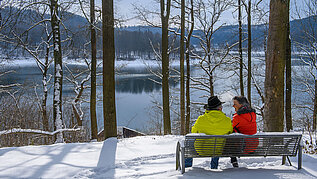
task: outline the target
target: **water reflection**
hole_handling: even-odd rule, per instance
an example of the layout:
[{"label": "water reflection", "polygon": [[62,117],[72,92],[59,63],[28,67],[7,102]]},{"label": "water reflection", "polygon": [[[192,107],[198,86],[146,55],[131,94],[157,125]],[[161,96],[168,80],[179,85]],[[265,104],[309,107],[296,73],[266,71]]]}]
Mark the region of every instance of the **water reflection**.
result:
[{"label": "water reflection", "polygon": [[[127,76],[123,77],[121,76],[116,78],[116,92],[128,93],[137,94],[146,93],[150,93],[154,91],[158,91],[162,88],[161,84],[156,83],[161,81],[161,80],[153,75],[132,75],[128,77]],[[170,80],[170,86],[173,87],[177,86],[179,82],[175,80]]]},{"label": "water reflection", "polygon": [[[121,69],[116,76],[116,92],[123,93],[130,93],[134,94],[149,93],[160,90],[162,86],[156,82],[162,82],[158,77],[148,72],[148,70],[144,68],[127,68],[125,69]],[[18,83],[24,86],[28,86],[41,85],[42,81],[42,75],[38,67],[34,66],[26,66],[22,67],[8,67],[3,70],[13,70],[16,72],[5,75],[0,78],[0,84],[5,85],[14,83]],[[64,78],[70,75],[65,69],[64,71],[63,94],[67,96],[73,94],[73,87],[71,83]],[[79,71],[84,70],[84,67],[79,65],[69,65],[69,68],[77,74]],[[173,87],[177,86],[179,83],[177,79],[173,79],[175,80],[170,80],[170,86]],[[102,76],[97,77],[97,84],[102,84]],[[49,73],[51,75],[53,75],[53,68],[50,68]],[[99,73],[103,69],[98,68]],[[86,83],[90,85],[90,81]],[[98,88],[98,90],[102,90],[102,88]],[[52,78],[51,84],[53,80]],[[89,90],[85,91],[88,92]]]}]

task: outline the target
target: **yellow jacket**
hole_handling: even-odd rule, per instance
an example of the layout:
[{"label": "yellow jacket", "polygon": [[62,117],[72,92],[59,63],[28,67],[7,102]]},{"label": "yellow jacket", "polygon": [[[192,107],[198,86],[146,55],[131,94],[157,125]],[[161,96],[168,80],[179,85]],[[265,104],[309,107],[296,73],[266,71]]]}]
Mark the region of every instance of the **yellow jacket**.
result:
[{"label": "yellow jacket", "polygon": [[[192,133],[203,133],[207,135],[222,135],[231,134],[233,130],[230,118],[226,116],[223,112],[215,110],[206,110],[204,115],[199,116],[197,120],[192,128]],[[214,138],[212,139],[197,139],[194,144],[195,148],[195,149],[200,156],[214,156],[221,155],[225,143],[225,139],[218,139]],[[214,150],[206,150],[211,146],[216,146]]]},{"label": "yellow jacket", "polygon": [[231,119],[224,114],[223,112],[216,110],[206,110],[204,115],[199,116],[197,120],[192,128],[191,132],[194,133],[204,133],[207,135],[222,135],[231,134],[233,130],[232,126]]}]

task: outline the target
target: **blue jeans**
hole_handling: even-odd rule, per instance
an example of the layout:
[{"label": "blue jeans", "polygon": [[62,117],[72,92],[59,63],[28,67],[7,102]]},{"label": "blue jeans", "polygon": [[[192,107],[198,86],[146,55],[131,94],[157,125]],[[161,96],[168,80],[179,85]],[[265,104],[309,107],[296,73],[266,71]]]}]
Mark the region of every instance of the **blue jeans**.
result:
[{"label": "blue jeans", "polygon": [[[216,169],[218,168],[219,158],[220,157],[215,157],[211,158],[211,160],[210,165],[211,169]],[[191,167],[193,162],[193,158],[185,158],[185,167]]]}]

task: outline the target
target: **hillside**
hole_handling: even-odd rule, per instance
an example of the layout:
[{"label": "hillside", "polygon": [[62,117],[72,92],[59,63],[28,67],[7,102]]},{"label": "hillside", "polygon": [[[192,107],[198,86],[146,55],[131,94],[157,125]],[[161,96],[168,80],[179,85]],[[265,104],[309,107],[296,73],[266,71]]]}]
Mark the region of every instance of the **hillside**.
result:
[{"label": "hillside", "polygon": [[[124,53],[133,51],[146,52],[152,52],[152,49],[150,45],[150,40],[159,47],[161,29],[159,28],[147,26],[132,26],[130,27],[121,27],[115,29],[115,35],[116,51]],[[69,35],[73,40],[64,45],[67,46],[74,51],[80,51],[87,46],[84,45],[90,40],[89,29],[89,25],[87,21],[84,17],[68,12],[61,12],[61,16],[66,29],[62,27],[61,29],[62,39],[66,39]],[[311,27],[310,32],[317,32],[317,16],[312,16],[302,19],[294,20],[290,22],[291,34],[292,40],[303,43],[305,42],[304,35],[305,35],[303,27]],[[14,31],[22,33],[30,27],[32,23],[37,21],[38,15],[35,11],[28,10],[28,11],[22,13],[19,18],[12,17],[6,29],[2,29],[1,33],[6,34],[9,36],[12,31],[12,27],[15,21]],[[213,34],[213,44],[216,46],[220,46],[228,42],[230,44],[234,43],[238,41],[238,25],[231,25],[229,26],[224,26]],[[263,25],[256,25],[252,26],[252,44],[253,50],[262,50],[263,48],[265,37],[267,33],[268,25],[261,24]],[[33,29],[27,34],[28,42],[30,44],[39,44],[44,37],[43,27],[38,27]],[[10,13],[12,13],[17,10],[13,8],[6,8],[1,10],[2,16],[6,17]],[[97,44],[97,48],[101,51],[102,44],[100,31],[98,33]],[[196,38],[192,38],[192,45],[199,45],[199,40]],[[193,35],[202,35],[201,30],[195,30]],[[4,49],[8,46],[6,43],[2,42],[0,44]],[[247,32],[247,26],[243,24],[243,31]],[[247,46],[247,41],[242,45]],[[46,18],[50,17],[46,14]],[[97,26],[101,26],[100,22]]]}]

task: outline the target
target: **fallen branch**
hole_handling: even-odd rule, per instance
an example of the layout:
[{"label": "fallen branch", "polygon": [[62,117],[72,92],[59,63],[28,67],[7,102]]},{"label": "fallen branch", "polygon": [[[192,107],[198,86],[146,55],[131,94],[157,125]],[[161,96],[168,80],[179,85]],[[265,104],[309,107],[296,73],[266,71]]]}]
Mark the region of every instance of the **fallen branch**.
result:
[{"label": "fallen branch", "polygon": [[45,131],[33,129],[26,129],[16,128],[12,128],[14,129],[3,130],[5,131],[0,131],[0,136],[2,135],[16,133],[26,133],[37,134],[50,135],[52,136],[60,132],[73,131],[78,131],[82,129],[80,128],[79,128],[67,129],[69,128],[61,129],[51,132],[49,131]]}]

